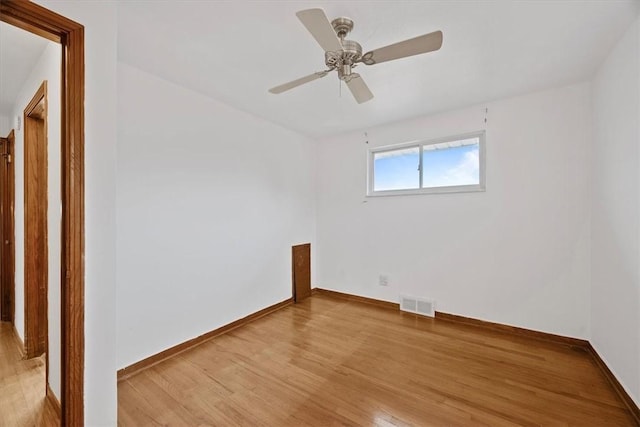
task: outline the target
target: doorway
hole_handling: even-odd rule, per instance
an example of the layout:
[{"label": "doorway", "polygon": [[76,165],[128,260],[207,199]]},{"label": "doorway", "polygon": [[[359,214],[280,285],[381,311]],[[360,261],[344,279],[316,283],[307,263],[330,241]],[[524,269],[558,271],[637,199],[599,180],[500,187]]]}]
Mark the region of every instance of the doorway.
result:
[{"label": "doorway", "polygon": [[47,110],[47,82],[44,80],[24,111],[24,304],[25,334],[24,341],[26,358],[38,357],[47,351],[48,341],[48,234],[47,226],[48,217]]},{"label": "doorway", "polygon": [[0,315],[0,320],[6,322],[13,322],[15,317],[15,258],[14,235],[15,175],[14,157],[15,137],[13,129],[6,138],[0,138]]},{"label": "doorway", "polygon": [[311,261],[310,257],[311,253],[311,247],[310,242],[306,244],[297,245],[292,247],[292,267],[293,289],[293,294],[294,302],[296,303],[300,302],[311,295]]},{"label": "doorway", "polygon": [[[82,25],[32,2],[26,1],[0,0],[0,21],[16,27],[59,44],[62,51],[60,88],[61,138],[60,156],[61,200],[60,210],[61,216],[61,253],[60,272],[55,276],[61,278],[60,295],[60,329],[61,359],[59,364],[61,373],[61,388],[60,397],[61,424],[67,426],[84,426],[84,233],[84,106],[85,92],[84,29]],[[47,398],[51,397],[47,390]]]}]

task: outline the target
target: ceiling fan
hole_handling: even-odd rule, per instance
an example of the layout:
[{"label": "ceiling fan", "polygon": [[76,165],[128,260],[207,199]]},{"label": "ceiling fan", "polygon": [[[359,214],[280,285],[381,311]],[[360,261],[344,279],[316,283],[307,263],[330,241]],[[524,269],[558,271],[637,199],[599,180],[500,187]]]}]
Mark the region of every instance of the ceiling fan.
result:
[{"label": "ceiling fan", "polygon": [[334,70],[338,72],[339,79],[344,81],[358,103],[363,103],[372,99],[373,95],[361,76],[351,70],[361,63],[371,65],[438,50],[442,46],[443,35],[441,31],[437,31],[393,44],[362,54],[362,48],[360,44],[351,40],[345,40],[346,35],[353,29],[354,23],[351,19],[343,17],[337,18],[330,22],[322,8],[314,8],[300,11],[296,13],[298,18],[325,51],[325,63],[328,68],[270,89],[270,93],[279,94],[304,84],[324,77]]}]

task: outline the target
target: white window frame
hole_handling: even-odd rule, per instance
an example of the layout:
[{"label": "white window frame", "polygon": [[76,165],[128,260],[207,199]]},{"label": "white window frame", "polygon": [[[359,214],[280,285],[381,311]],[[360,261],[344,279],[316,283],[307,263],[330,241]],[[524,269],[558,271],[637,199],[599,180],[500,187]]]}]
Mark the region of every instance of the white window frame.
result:
[{"label": "white window frame", "polygon": [[[366,197],[424,194],[455,193],[464,192],[480,192],[486,190],[485,183],[486,143],[486,131],[482,130],[468,133],[427,140],[420,140],[399,144],[370,148],[367,154],[367,186]],[[423,163],[423,146],[473,138],[479,138],[479,184],[422,188],[423,172],[422,174]],[[415,189],[393,190],[382,190],[374,191],[375,174],[374,163],[374,154],[389,151],[393,151],[407,148],[419,148],[419,188]]]}]

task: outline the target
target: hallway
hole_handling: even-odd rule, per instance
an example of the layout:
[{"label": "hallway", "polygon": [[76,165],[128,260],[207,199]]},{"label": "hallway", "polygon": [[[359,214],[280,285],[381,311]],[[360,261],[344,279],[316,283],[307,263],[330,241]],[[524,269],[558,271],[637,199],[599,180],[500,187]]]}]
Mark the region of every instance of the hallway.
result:
[{"label": "hallway", "polygon": [[5,322],[0,322],[0,426],[58,426],[60,422],[57,414],[45,397],[45,384],[46,372],[44,356],[29,360],[23,360],[12,324]]}]

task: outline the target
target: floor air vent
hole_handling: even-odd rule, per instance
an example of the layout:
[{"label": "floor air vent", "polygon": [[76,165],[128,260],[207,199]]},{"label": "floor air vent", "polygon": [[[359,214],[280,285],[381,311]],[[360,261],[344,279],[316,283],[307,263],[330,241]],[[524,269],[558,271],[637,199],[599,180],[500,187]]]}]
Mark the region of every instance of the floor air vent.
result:
[{"label": "floor air vent", "polygon": [[407,296],[400,296],[400,310],[427,316],[434,317],[435,311],[434,302],[429,300],[423,299]]}]

